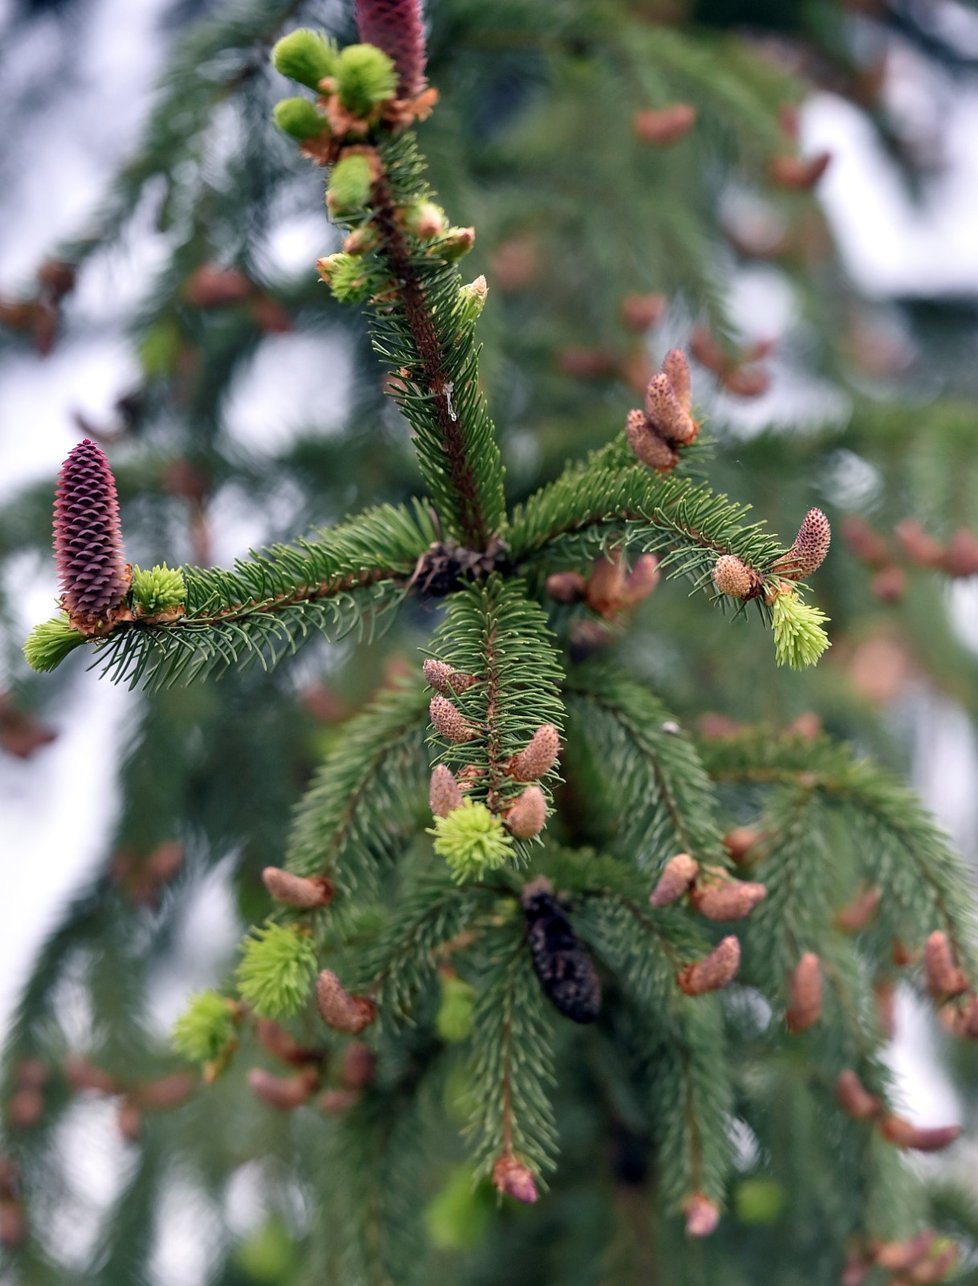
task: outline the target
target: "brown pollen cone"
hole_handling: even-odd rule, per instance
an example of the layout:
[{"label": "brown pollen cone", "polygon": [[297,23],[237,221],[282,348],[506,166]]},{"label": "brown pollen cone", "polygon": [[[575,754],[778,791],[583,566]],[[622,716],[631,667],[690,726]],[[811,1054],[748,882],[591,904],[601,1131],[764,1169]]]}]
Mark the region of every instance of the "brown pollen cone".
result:
[{"label": "brown pollen cone", "polygon": [[789,1031],[796,1035],[814,1025],[821,1015],[822,993],[821,964],[818,956],[812,952],[805,952],[792,973],[789,985],[789,1004],[784,1015]]},{"label": "brown pollen cone", "polygon": [[963,994],[968,990],[968,982],[964,973],[955,963],[951,946],[946,934],[940,931],[935,931],[929,935],[924,948],[924,968],[929,991],[936,999],[947,999]]},{"label": "brown pollen cone", "polygon": [[719,1224],[720,1212],[716,1203],[702,1193],[697,1192],[688,1198],[683,1205],[686,1222],[686,1235],[693,1238],[701,1238],[711,1235]]},{"label": "brown pollen cone", "polygon": [[863,1120],[877,1117],[881,1113],[881,1100],[866,1089],[853,1069],[844,1069],[838,1076],[836,1084],[836,1099],[840,1107],[853,1119]]},{"label": "brown pollen cone", "polygon": [[457,780],[451,770],[445,764],[437,764],[432,772],[429,785],[429,804],[434,817],[446,817],[463,803],[463,799],[461,789]]},{"label": "brown pollen cone", "polygon": [[696,109],[693,105],[681,102],[672,104],[660,109],[648,109],[636,111],[632,119],[633,132],[639,140],[653,146],[670,146],[681,140],[694,125],[697,117]]},{"label": "brown pollen cone", "polygon": [[559,732],[553,724],[542,724],[536,730],[524,749],[510,759],[505,767],[510,776],[519,781],[532,781],[548,773],[556,762],[560,747]]},{"label": "brown pollen cone", "polygon": [[493,1184],[499,1192],[527,1204],[536,1202],[538,1196],[533,1171],[516,1157],[510,1154],[505,1154],[497,1158],[493,1168],[492,1177]]},{"label": "brown pollen cone", "polygon": [[376,1017],[376,1006],[368,997],[350,994],[341,984],[336,974],[329,970],[323,970],[319,975],[316,988],[317,1004],[321,1015],[326,1024],[335,1030],[353,1035],[360,1034]]},{"label": "brown pollen cone", "polygon": [[706,918],[718,922],[737,920],[747,915],[768,893],[763,883],[732,879],[720,868],[709,868],[697,880],[691,892],[691,901],[696,910]]},{"label": "brown pollen cone", "polygon": [[779,561],[776,567],[780,575],[792,580],[802,580],[813,572],[822,564],[830,548],[831,529],[828,519],[820,509],[813,508],[806,514],[790,549]]},{"label": "brown pollen cone", "polygon": [[677,985],[686,995],[698,995],[726,987],[732,981],[739,967],[741,953],[738,939],[733,935],[723,938],[706,957],[683,968],[677,975]]},{"label": "brown pollen cone", "polygon": [[689,854],[681,853],[675,855],[667,861],[649,899],[651,907],[659,908],[669,905],[677,901],[689,891],[699,871],[699,865]]},{"label": "brown pollen cone", "polygon": [[882,1118],[880,1122],[881,1133],[890,1142],[900,1148],[928,1152],[940,1151],[949,1146],[961,1135],[961,1127],[956,1125],[937,1127],[917,1127],[911,1122],[898,1116],[891,1115]]},{"label": "brown pollen cone", "polygon": [[270,896],[278,903],[300,909],[311,909],[326,906],[331,902],[334,895],[334,887],[326,877],[303,877],[279,868],[269,866],[262,871],[262,880]]}]

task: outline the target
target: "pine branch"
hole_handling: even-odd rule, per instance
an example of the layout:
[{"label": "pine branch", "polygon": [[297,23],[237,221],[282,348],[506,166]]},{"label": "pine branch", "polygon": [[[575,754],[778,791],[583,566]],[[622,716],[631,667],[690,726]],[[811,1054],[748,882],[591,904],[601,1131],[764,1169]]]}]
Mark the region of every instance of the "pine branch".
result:
[{"label": "pine branch", "polygon": [[296,811],[287,854],[287,868],[303,876],[329,875],[339,897],[370,896],[377,890],[378,868],[388,861],[408,842],[419,801],[424,798],[426,701],[416,682],[384,692],[368,707],[345,724],[339,740],[316,773],[311,786]]},{"label": "pine branch", "polygon": [[[513,764],[541,728],[561,729],[564,711],[559,696],[561,674],[542,609],[526,597],[524,583],[516,578],[506,581],[494,573],[485,583],[465,587],[450,598],[445,619],[432,640],[432,656],[464,678],[467,687],[449,688],[451,702],[467,729],[464,738],[437,728],[438,761],[447,764],[467,786],[469,798],[484,803],[494,816],[505,816],[525,791],[527,781],[535,781],[549,801],[554,762],[523,774]],[[517,849],[525,859],[530,855],[524,841],[517,839]]]},{"label": "pine branch", "polygon": [[768,787],[786,786],[825,805],[844,822],[851,862],[867,882],[884,890],[884,905],[891,901],[902,913],[905,930],[918,942],[936,927],[947,933],[973,986],[976,976],[975,949],[978,915],[961,860],[911,791],[869,761],[857,759],[849,748],[819,737],[815,742],[771,737],[762,733],[702,742],[701,752],[713,780],[750,783]]},{"label": "pine branch", "polygon": [[390,392],[412,427],[422,475],[448,535],[474,551],[486,551],[505,525],[502,465],[494,431],[478,381],[478,354],[460,292],[461,279],[446,246],[453,230],[446,233],[444,251],[438,238],[424,242],[406,232],[402,216],[404,210],[433,198],[423,176],[424,167],[413,136],[407,133],[378,147],[383,176],[373,185],[368,223],[379,233],[378,249],[365,256],[392,285],[374,300],[370,311],[374,348],[392,373]]},{"label": "pine branch", "polygon": [[487,966],[479,984],[479,996],[474,1013],[470,1073],[475,1096],[469,1127],[473,1152],[480,1170],[488,1174],[499,1157],[516,1157],[542,1178],[553,1167],[557,1141],[550,1093],[555,1081],[551,1014],[534,973],[524,941],[522,917],[514,917],[485,941]]},{"label": "pine branch", "polygon": [[645,871],[655,875],[675,852],[687,852],[703,865],[725,865],[727,860],[715,814],[713,787],[694,746],[659,699],[646,688],[604,664],[594,663],[574,669],[565,686],[572,747],[579,747],[583,769],[601,785],[587,791],[600,817],[602,799],[614,799],[613,808],[607,809],[611,849]]},{"label": "pine branch", "polygon": [[312,539],[276,546],[235,563],[231,570],[189,568],[184,571],[187,593],[185,613],[167,621],[124,621],[95,646],[95,662],[110,679],[155,689],[218,674],[230,667],[256,663],[269,670],[315,632],[337,639],[355,628],[368,633],[373,620],[391,611],[404,599],[411,574],[434,535],[429,512],[419,501],[411,509],[384,504]]},{"label": "pine branch", "polygon": [[584,466],[571,466],[560,478],[530,498],[513,516],[508,540],[512,558],[534,572],[569,566],[584,567],[605,548],[621,545],[664,555],[661,564],[670,576],[686,576],[698,587],[713,591],[712,574],[718,555],[733,554],[764,578],[785,550],[756,523],[744,524],[749,509],[714,493],[708,486],[674,474],[658,476],[636,464],[622,437],[608,446],[592,455]]}]

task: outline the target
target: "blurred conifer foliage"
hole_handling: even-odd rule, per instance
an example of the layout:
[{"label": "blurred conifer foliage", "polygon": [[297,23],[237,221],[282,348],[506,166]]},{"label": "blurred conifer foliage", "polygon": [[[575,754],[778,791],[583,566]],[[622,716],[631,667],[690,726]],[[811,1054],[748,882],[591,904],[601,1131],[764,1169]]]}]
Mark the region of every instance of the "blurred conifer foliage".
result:
[{"label": "blurred conifer foliage", "polygon": [[[41,765],[69,690],[105,679],[129,686],[126,742],[117,753],[122,802],[99,867],[42,945],[8,1032],[3,1069],[0,1237],[12,1281],[130,1283],[152,1277],[190,1202],[202,1280],[212,1283],[716,1283],[917,1283],[976,1280],[978,1221],[957,1124],[915,1125],[918,1107],[898,1103],[885,1057],[898,987],[919,994],[968,1113],[978,1030],[974,903],[964,865],[907,785],[910,715],[927,692],[976,717],[978,665],[958,624],[978,571],[978,462],[968,380],[950,358],[974,328],[968,308],[936,298],[884,303],[863,298],[841,267],[816,194],[831,157],[800,146],[799,112],[814,87],[842,96],[864,113],[911,188],[932,184],[941,140],[913,136],[889,99],[894,50],[941,82],[974,71],[951,37],[965,10],[877,1],[796,6],[667,0],[468,3],[359,0],[356,10],[263,0],[188,19],[141,139],[84,236],[53,249],[30,283],[3,284],[0,345],[43,356],[85,330],[81,283],[123,248],[148,212],[164,254],[127,325],[140,372],[107,424],[83,418],[60,479],[15,496],[0,517],[0,554],[47,577],[53,499],[58,613],[27,632],[15,578],[5,580],[0,745]],[[296,350],[317,368],[316,394],[288,440],[242,441],[231,408],[249,369]],[[243,940],[210,977],[192,963],[215,948],[198,900],[203,887],[230,886]],[[122,1138],[106,1200],[90,1195],[70,1158],[96,1128]],[[273,247],[318,217],[321,257],[286,275]],[[173,971],[199,982],[170,1032],[156,1013]],[[733,306],[745,281],[777,306],[778,324]],[[214,560],[244,528],[257,546]]]}]

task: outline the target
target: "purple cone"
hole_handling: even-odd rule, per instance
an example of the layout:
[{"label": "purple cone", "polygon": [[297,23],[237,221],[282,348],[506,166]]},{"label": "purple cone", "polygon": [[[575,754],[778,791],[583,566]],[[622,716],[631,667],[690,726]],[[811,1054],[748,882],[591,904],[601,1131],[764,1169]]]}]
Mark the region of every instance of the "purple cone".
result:
[{"label": "purple cone", "polygon": [[70,452],[62,467],[57,487],[54,511],[54,546],[64,605],[71,616],[101,619],[120,604],[129,588],[130,577],[124,562],[116,484],[105,455],[95,443],[86,438]]},{"label": "purple cone", "polygon": [[398,97],[413,97],[424,89],[426,56],[425,39],[420,10],[420,0],[356,0],[356,20],[361,40],[379,48],[392,59],[399,74]]}]

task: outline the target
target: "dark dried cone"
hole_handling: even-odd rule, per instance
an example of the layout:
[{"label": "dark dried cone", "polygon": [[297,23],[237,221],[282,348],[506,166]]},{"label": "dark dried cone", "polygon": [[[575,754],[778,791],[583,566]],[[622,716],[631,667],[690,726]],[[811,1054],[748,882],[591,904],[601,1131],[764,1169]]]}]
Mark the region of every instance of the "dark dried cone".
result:
[{"label": "dark dried cone", "polygon": [[594,1022],[600,1010],[601,986],[594,962],[575,934],[563,909],[552,893],[537,886],[528,886],[523,895],[522,902],[527,924],[527,939],[533,966],[544,993],[558,1011],[573,1021],[580,1023]]},{"label": "dark dried cone", "polygon": [[421,17],[419,0],[357,0],[356,8],[357,27],[362,41],[377,46],[393,60],[399,75],[398,96],[411,98],[424,90],[426,54],[424,33]]},{"label": "dark dried cone", "polygon": [[116,485],[105,455],[95,443],[86,438],[70,452],[62,467],[57,487],[54,511],[54,547],[65,607],[74,618],[103,619],[123,601],[131,579],[124,562]]}]

